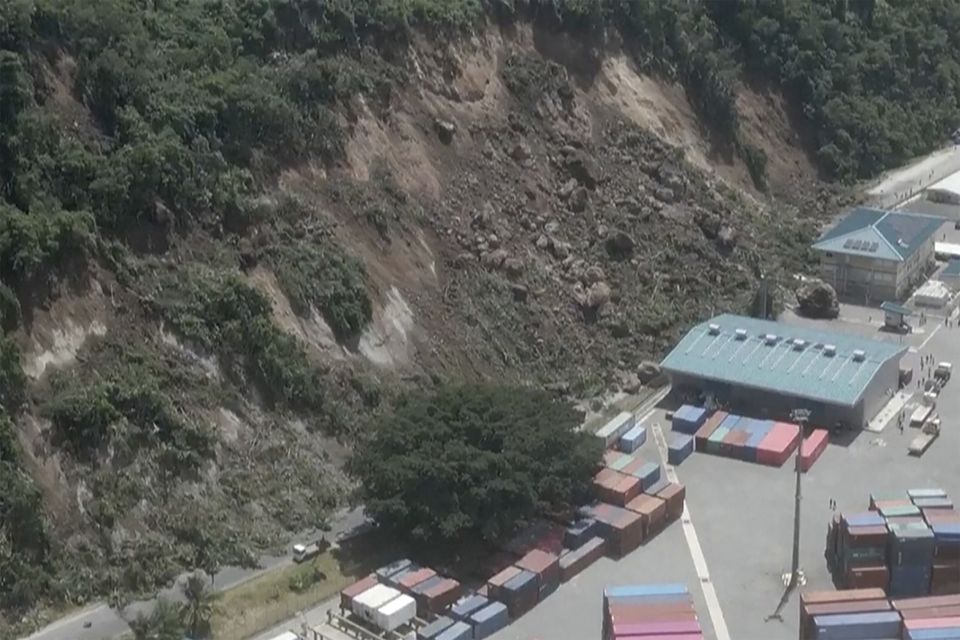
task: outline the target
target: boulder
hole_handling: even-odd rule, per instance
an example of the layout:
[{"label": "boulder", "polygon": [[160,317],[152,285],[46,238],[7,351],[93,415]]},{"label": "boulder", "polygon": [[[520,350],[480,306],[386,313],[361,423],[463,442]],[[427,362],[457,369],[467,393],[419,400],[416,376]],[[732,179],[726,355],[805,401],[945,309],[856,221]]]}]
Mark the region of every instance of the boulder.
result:
[{"label": "boulder", "polygon": [[484,267],[491,269],[496,269],[501,267],[508,258],[508,254],[504,249],[499,249],[482,254],[481,261]]},{"label": "boulder", "polygon": [[520,302],[524,302],[528,299],[529,295],[529,291],[527,287],[523,285],[519,284],[512,284],[511,287],[511,292],[515,301]]},{"label": "boulder", "polygon": [[609,234],[605,244],[607,252],[614,258],[621,259],[628,257],[633,253],[635,246],[635,241],[630,235],[621,230],[614,230]]},{"label": "boulder", "polygon": [[586,188],[582,187],[578,187],[571,194],[568,201],[568,205],[571,211],[575,213],[580,213],[586,210],[587,206],[589,203],[589,194]]},{"label": "boulder", "polygon": [[605,282],[597,282],[587,288],[585,298],[585,307],[593,309],[599,309],[610,301],[612,293],[610,286]]},{"label": "boulder", "polygon": [[583,274],[583,278],[586,284],[593,284],[602,281],[606,279],[603,269],[598,266],[594,265],[587,268]]},{"label": "boulder", "polygon": [[662,375],[662,371],[660,366],[658,363],[651,361],[642,361],[638,368],[637,375],[643,384],[648,384],[655,379]]},{"label": "boulder", "polygon": [[573,150],[566,159],[565,163],[568,173],[583,186],[591,190],[596,188],[600,179],[600,171],[599,167],[596,163],[589,155],[582,151]]},{"label": "boulder", "polygon": [[797,301],[797,311],[802,315],[813,318],[826,318],[831,319],[839,316],[839,304],[835,290],[831,285],[819,279],[814,278],[806,281],[799,287],[796,293]]},{"label": "boulder", "polygon": [[456,132],[456,126],[453,122],[441,119],[437,119],[434,123],[435,130],[436,130],[439,137],[445,144],[449,144],[453,139]]}]

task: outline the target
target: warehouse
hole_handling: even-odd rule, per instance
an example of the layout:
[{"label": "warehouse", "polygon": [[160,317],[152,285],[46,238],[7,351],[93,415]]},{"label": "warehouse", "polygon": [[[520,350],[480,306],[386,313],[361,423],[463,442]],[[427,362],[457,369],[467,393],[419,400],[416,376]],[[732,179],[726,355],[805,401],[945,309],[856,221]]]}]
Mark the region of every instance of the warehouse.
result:
[{"label": "warehouse", "polygon": [[815,330],[776,322],[726,314],[718,316],[691,329],[664,360],[662,366],[676,393],[683,395],[700,395],[758,417],[786,418],[794,408],[810,409],[812,424],[827,426],[839,424],[853,428],[862,427],[879,412],[899,385],[899,362],[906,349],[898,344],[839,333]]},{"label": "warehouse", "polygon": [[819,254],[822,278],[833,286],[838,293],[864,301],[903,300],[935,267],[934,238],[944,221],[941,217],[860,207],[852,211],[813,245],[813,249]]}]

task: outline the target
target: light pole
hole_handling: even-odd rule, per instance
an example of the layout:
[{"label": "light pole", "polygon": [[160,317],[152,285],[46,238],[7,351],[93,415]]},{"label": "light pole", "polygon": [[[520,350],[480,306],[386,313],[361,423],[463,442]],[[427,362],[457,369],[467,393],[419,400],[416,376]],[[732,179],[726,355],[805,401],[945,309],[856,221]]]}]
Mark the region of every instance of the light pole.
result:
[{"label": "light pole", "polygon": [[767,617],[766,620],[777,619],[782,621],[781,612],[793,591],[799,586],[800,572],[799,562],[800,540],[800,525],[802,492],[801,487],[801,459],[800,455],[803,440],[806,436],[806,427],[810,417],[810,409],[797,409],[791,411],[791,419],[799,426],[801,441],[797,448],[795,458],[795,496],[791,569],[789,581],[774,613]]}]

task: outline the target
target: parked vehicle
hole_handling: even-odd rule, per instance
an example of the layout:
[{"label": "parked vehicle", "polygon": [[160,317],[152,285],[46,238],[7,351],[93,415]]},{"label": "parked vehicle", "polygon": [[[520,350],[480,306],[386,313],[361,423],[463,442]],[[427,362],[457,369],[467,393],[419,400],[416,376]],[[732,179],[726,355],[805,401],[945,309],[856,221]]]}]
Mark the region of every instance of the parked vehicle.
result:
[{"label": "parked vehicle", "polygon": [[293,560],[298,563],[301,563],[318,555],[321,551],[321,547],[322,541],[315,542],[304,544],[295,544],[293,547]]},{"label": "parked vehicle", "polygon": [[920,433],[911,442],[908,448],[909,454],[915,456],[921,456],[939,435],[940,431],[940,421],[937,416],[924,424]]},{"label": "parked vehicle", "polygon": [[951,377],[952,371],[952,363],[948,362],[939,362],[934,372],[934,378],[943,380],[945,383]]}]

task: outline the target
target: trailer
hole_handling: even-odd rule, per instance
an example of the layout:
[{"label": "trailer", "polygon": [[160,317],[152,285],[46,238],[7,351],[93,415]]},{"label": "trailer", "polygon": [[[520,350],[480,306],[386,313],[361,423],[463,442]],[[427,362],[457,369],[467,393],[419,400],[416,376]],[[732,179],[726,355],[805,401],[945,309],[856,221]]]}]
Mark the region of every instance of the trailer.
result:
[{"label": "trailer", "polygon": [[939,435],[940,431],[940,422],[938,417],[924,424],[920,432],[911,442],[908,448],[909,454],[917,457],[922,456],[932,443]]}]

